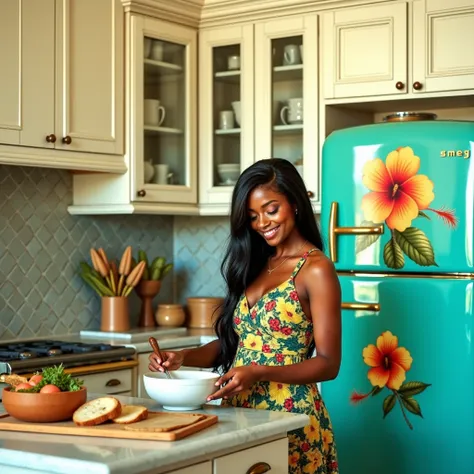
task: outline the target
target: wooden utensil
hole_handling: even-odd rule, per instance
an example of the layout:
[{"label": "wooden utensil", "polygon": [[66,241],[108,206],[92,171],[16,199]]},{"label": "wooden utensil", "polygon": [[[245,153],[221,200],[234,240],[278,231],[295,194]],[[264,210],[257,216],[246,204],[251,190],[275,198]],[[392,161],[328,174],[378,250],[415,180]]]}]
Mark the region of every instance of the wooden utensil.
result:
[{"label": "wooden utensil", "polygon": [[[160,351],[159,346],[157,341],[154,337],[150,337],[149,340],[149,342],[155,354],[157,354],[160,359],[161,359],[162,363],[164,362],[162,355]],[[171,379],[172,378],[168,370],[164,367],[163,366],[165,374],[166,375],[168,379]]]}]

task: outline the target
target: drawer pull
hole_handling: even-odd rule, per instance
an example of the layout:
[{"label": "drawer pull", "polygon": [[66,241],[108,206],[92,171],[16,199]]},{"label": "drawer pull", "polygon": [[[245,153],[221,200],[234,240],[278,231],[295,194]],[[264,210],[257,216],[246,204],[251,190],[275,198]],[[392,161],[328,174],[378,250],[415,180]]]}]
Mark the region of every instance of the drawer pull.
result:
[{"label": "drawer pull", "polygon": [[271,470],[271,466],[268,463],[264,462],[258,462],[249,468],[246,474],[262,474],[267,472]]},{"label": "drawer pull", "polygon": [[117,379],[110,379],[106,384],[107,387],[113,387],[117,386],[121,384],[121,381]]}]

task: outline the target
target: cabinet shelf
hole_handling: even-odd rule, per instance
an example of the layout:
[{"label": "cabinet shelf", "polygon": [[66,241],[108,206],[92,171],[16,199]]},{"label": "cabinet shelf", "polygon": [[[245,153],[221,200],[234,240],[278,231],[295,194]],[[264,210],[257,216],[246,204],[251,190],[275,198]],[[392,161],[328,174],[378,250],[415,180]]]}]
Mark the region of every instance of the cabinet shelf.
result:
[{"label": "cabinet shelf", "polygon": [[216,72],[215,75],[216,80],[220,82],[222,82],[236,84],[240,83],[241,74],[241,70],[232,70],[230,71],[224,71]]},{"label": "cabinet shelf", "polygon": [[239,128],[236,128],[232,129],[227,129],[223,130],[219,129],[215,130],[216,135],[238,135],[241,133],[241,129]]},{"label": "cabinet shelf", "polygon": [[184,132],[182,130],[174,128],[164,127],[160,127],[148,125],[145,125],[144,128],[145,132],[149,134],[171,135],[176,135],[181,134]]},{"label": "cabinet shelf", "polygon": [[292,81],[303,81],[303,64],[296,64],[298,65],[277,66],[273,68],[273,78],[275,82]]},{"label": "cabinet shelf", "polygon": [[290,125],[279,125],[273,126],[273,130],[275,134],[281,135],[288,134],[298,134],[303,132],[303,124],[294,124]]},{"label": "cabinet shelf", "polygon": [[160,61],[153,60],[149,59],[144,59],[145,69],[150,75],[156,75],[160,76],[169,75],[174,75],[182,73],[183,70],[181,66],[171,63]]}]

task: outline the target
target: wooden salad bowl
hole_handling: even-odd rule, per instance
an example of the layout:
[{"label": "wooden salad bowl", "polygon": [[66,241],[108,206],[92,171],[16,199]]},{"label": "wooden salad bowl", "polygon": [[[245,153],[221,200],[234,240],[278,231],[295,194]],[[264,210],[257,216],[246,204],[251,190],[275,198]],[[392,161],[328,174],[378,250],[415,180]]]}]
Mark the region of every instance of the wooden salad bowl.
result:
[{"label": "wooden salad bowl", "polygon": [[2,400],[4,407],[8,414],[17,419],[23,421],[37,423],[43,423],[63,421],[71,419],[75,410],[85,403],[87,398],[87,391],[85,387],[81,387],[79,391],[68,391],[52,393],[37,393],[19,392],[11,391],[10,386],[3,389],[2,396]]}]

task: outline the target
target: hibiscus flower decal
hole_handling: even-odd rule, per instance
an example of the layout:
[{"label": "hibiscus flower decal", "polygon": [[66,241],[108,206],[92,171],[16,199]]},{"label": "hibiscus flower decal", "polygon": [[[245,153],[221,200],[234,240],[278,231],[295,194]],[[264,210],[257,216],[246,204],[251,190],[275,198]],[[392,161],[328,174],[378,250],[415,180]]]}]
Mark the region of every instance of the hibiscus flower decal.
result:
[{"label": "hibiscus flower decal", "polygon": [[[424,266],[436,265],[434,252],[431,244],[424,232],[412,225],[414,220],[418,218],[430,218],[427,212],[433,212],[448,225],[454,228],[458,224],[454,211],[445,209],[435,209],[430,206],[435,198],[434,190],[434,184],[426,175],[418,174],[420,166],[420,159],[410,147],[401,147],[387,154],[385,164],[379,157],[365,163],[363,170],[362,183],[371,191],[363,196],[361,206],[365,219],[361,226],[373,226],[384,222],[390,230],[392,236],[385,246],[383,252],[384,262],[388,267],[398,269],[403,268],[405,261],[405,255],[419,265]],[[377,241],[381,234],[376,235],[358,235],[356,242],[356,253],[360,252]]]},{"label": "hibiscus flower decal", "polygon": [[432,384],[415,381],[406,381],[406,374],[411,368],[413,360],[408,350],[398,345],[398,338],[389,331],[385,331],[377,339],[375,344],[370,344],[364,348],[362,354],[364,362],[370,367],[367,376],[373,387],[369,393],[363,393],[353,392],[350,399],[355,405],[370,396],[374,396],[382,392],[385,387],[392,392],[383,400],[383,417],[385,418],[395,406],[398,400],[403,416],[409,428],[414,429],[407,416],[408,412],[422,417],[421,407],[414,396],[421,393]]}]

